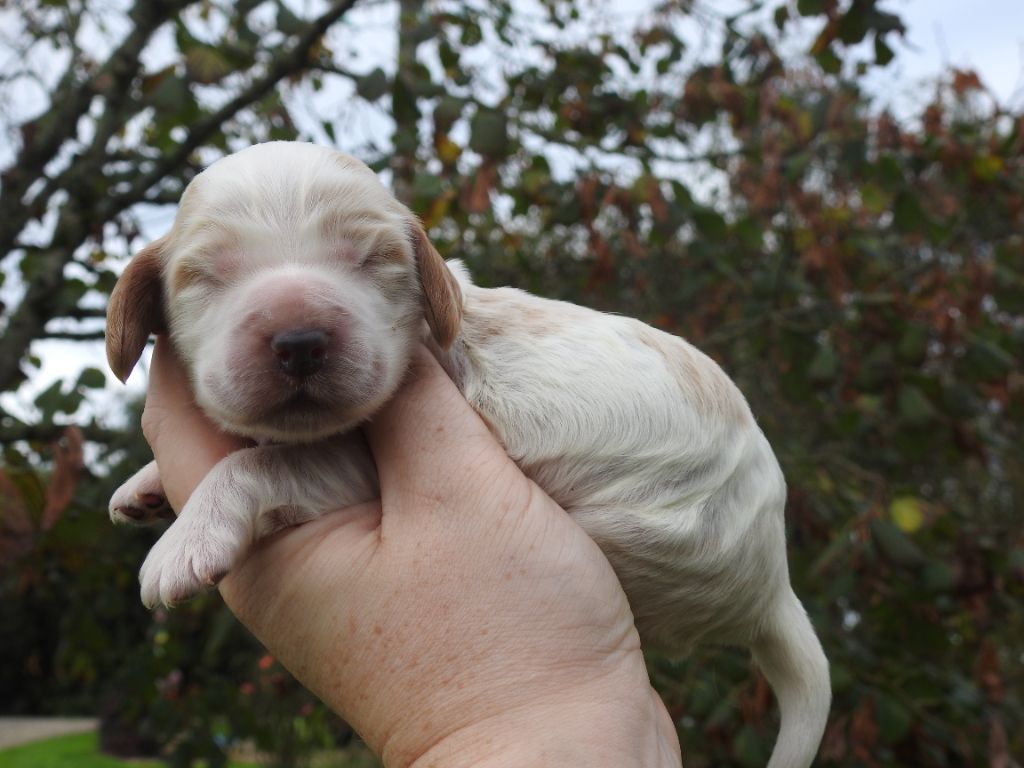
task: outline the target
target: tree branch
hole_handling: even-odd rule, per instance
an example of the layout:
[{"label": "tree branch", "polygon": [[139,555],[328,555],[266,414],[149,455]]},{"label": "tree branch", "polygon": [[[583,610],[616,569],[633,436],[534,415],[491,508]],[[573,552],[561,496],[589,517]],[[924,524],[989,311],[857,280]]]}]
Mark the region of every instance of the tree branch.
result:
[{"label": "tree branch", "polygon": [[93,331],[84,331],[80,332],[64,331],[45,332],[40,338],[44,338],[48,340],[62,340],[76,342],[105,340],[105,331],[101,329]]},{"label": "tree branch", "polygon": [[[61,438],[69,425],[49,424],[25,424],[18,422],[6,425],[0,417],[0,445],[5,445],[16,442],[23,441],[35,443],[50,443]],[[87,441],[109,445],[116,440],[123,439],[126,433],[124,430],[115,430],[103,427],[93,423],[76,425],[82,432]]]},{"label": "tree branch", "polygon": [[136,202],[156,183],[186,161],[192,152],[218,131],[226,121],[267,94],[285,77],[310,67],[309,54],[331,25],[340,19],[358,0],[341,0],[330,5],[327,11],[311,23],[292,48],[279,57],[273,59],[264,75],[254,81],[244,90],[216,111],[193,124],[187,136],[171,153],[160,158],[148,172],[141,175],[127,191],[111,199],[110,206],[126,207],[125,201]]},{"label": "tree branch", "polygon": [[[37,196],[33,205],[25,205],[24,197],[30,185],[43,176],[45,167],[57,154],[63,144],[76,135],[79,120],[86,114],[95,96],[117,90],[127,96],[128,86],[141,67],[140,55],[152,35],[162,24],[196,0],[153,0],[133,5],[129,16],[133,23],[132,31],[93,76],[76,86],[76,69],[82,61],[74,55],[53,93],[52,108],[39,117],[22,126],[23,144],[17,158],[0,176],[0,254],[5,254],[12,249],[16,238],[27,222],[39,216],[47,199]],[[49,184],[44,188],[52,194],[56,187]]]}]

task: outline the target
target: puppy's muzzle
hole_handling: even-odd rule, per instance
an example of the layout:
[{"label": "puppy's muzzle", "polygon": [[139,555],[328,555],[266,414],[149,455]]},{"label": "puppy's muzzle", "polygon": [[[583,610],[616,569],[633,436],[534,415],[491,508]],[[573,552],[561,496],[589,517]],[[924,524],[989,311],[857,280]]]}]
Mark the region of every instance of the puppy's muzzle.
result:
[{"label": "puppy's muzzle", "polygon": [[302,329],[285,331],[277,334],[272,338],[270,345],[277,359],[280,369],[290,376],[299,379],[307,378],[320,370],[325,362],[328,342],[327,334],[319,329]]}]

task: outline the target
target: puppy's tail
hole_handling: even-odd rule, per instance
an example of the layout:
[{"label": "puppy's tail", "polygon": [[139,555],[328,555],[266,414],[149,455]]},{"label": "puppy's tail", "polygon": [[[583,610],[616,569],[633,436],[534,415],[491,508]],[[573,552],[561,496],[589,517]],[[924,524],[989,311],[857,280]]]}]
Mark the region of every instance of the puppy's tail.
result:
[{"label": "puppy's tail", "polygon": [[787,590],[760,636],[752,647],[754,658],[771,686],[779,703],[781,714],[780,732],[767,768],[808,768],[814,759],[826,725],[831,698],[829,666],[819,641],[802,605],[792,590]]}]

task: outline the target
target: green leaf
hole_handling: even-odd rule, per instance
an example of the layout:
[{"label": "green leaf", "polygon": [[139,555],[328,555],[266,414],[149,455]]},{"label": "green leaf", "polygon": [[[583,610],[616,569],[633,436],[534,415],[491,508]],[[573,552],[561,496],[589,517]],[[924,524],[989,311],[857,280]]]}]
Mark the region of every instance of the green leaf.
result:
[{"label": "green leaf", "polygon": [[442,133],[447,133],[448,129],[458,120],[461,115],[465,103],[462,99],[449,95],[444,95],[438,100],[433,112],[433,116],[436,130]]},{"label": "green leaf", "polygon": [[298,35],[302,33],[310,26],[290,10],[284,2],[279,2],[277,9],[276,27],[281,32],[290,37]]},{"label": "green leaf", "polygon": [[185,62],[186,72],[190,80],[206,85],[218,82],[228,75],[235,71],[234,65],[224,57],[222,53],[212,46],[196,45],[185,51]]},{"label": "green leaf", "polygon": [[57,381],[37,396],[34,401],[35,406],[41,410],[45,421],[51,421],[54,414],[60,411],[65,399],[65,396],[62,391],[62,382]]},{"label": "green leaf", "polygon": [[827,48],[817,56],[817,60],[823,71],[829,74],[840,74],[842,67],[842,61],[838,56],[831,48]]},{"label": "green leaf", "polygon": [[94,367],[90,367],[83,370],[76,383],[76,388],[101,389],[105,387],[106,383],[106,376],[102,370]]},{"label": "green leaf", "polygon": [[893,206],[893,224],[897,230],[905,233],[918,232],[927,224],[925,213],[916,195],[910,191],[904,190],[897,195]]},{"label": "green leaf", "polygon": [[900,388],[898,396],[898,411],[902,421],[910,426],[919,427],[928,423],[936,416],[936,412],[931,402],[919,388],[913,385],[905,385]]},{"label": "green leaf", "polygon": [[897,354],[903,362],[914,365],[919,365],[925,360],[929,338],[929,330],[921,324],[907,325],[897,347]]},{"label": "green leaf", "polygon": [[868,182],[861,187],[860,192],[861,201],[864,207],[872,214],[878,215],[887,210],[890,202],[890,196],[881,186],[872,182]]},{"label": "green leaf", "polygon": [[387,93],[389,86],[389,78],[381,67],[377,67],[370,72],[356,80],[356,90],[359,96],[368,101],[373,102],[377,100]]},{"label": "green leaf", "polygon": [[448,71],[456,70],[459,67],[460,59],[458,51],[445,39],[441,38],[438,47],[438,53],[442,66]]},{"label": "green leaf", "polygon": [[895,55],[892,49],[880,35],[876,35],[874,39],[874,46],[875,62],[880,66],[885,66],[891,62]]},{"label": "green leaf", "polygon": [[506,153],[509,141],[507,120],[504,114],[496,110],[486,109],[481,109],[471,118],[469,147],[482,155],[491,157],[502,156]]},{"label": "green leaf", "polygon": [[693,216],[696,227],[699,233],[711,240],[717,241],[725,237],[728,230],[726,222],[722,215],[715,211],[709,208],[704,208],[694,211]]},{"label": "green leaf", "polygon": [[970,378],[976,381],[990,381],[1000,379],[1016,367],[1015,357],[999,345],[987,339],[979,337],[973,337],[967,346],[962,363],[963,368]]},{"label": "green leaf", "polygon": [[465,47],[472,47],[477,45],[482,42],[482,31],[479,24],[471,21],[463,25],[460,34],[460,42]]},{"label": "green leaf", "polygon": [[[399,76],[394,78],[392,94],[392,115],[398,126],[415,126],[420,116],[420,111],[415,93],[409,87],[406,78]],[[415,141],[415,136],[410,136],[411,141]]]},{"label": "green leaf", "polygon": [[875,719],[879,728],[879,734],[883,742],[891,744],[902,740],[909,732],[914,719],[912,712],[898,700],[890,696],[880,689],[875,692]]},{"label": "green leaf", "polygon": [[923,565],[926,561],[924,554],[910,538],[890,522],[879,519],[873,519],[870,524],[870,529],[877,547],[886,559],[897,565],[908,567],[917,567]]},{"label": "green leaf", "polygon": [[758,768],[765,764],[769,755],[767,743],[751,725],[744,725],[733,741],[733,752],[739,764],[745,768]]},{"label": "green leaf", "polygon": [[944,562],[929,562],[925,567],[922,574],[922,581],[926,590],[934,593],[943,592],[947,592],[956,586],[957,582],[957,574],[955,568]]},{"label": "green leaf", "polygon": [[443,184],[441,178],[435,174],[424,172],[415,174],[412,187],[414,196],[418,199],[433,199],[441,195],[443,191]]},{"label": "green leaf", "polygon": [[910,496],[902,496],[894,499],[890,504],[889,511],[890,517],[896,526],[905,533],[914,533],[922,527],[924,521],[924,517],[921,505],[917,498]]},{"label": "green leaf", "polygon": [[865,15],[855,3],[840,19],[837,29],[837,36],[845,45],[853,45],[862,41],[868,33],[868,23]]},{"label": "green leaf", "polygon": [[825,0],[797,0],[797,11],[803,16],[810,16],[824,13],[825,9]]},{"label": "green leaf", "polygon": [[186,80],[176,75],[168,74],[159,80],[158,84],[151,91],[149,101],[158,112],[173,114],[183,111],[191,99],[191,94]]},{"label": "green leaf", "polygon": [[818,383],[826,383],[832,381],[836,376],[838,369],[838,359],[831,345],[826,343],[820,346],[817,353],[811,362],[807,372],[811,381]]}]

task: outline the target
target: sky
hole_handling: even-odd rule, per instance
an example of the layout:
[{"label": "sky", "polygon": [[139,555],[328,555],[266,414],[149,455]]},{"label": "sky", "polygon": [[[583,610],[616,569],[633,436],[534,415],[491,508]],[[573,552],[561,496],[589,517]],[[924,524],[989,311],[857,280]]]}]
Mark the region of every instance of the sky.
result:
[{"label": "sky", "polygon": [[[975,69],[1000,103],[1024,111],[1024,0],[892,0],[886,5],[903,18],[908,28],[906,40],[895,44],[897,56],[893,63],[873,76],[871,86],[880,105],[887,106],[897,114],[909,115],[931,92],[921,84],[949,66]],[[29,386],[20,393],[0,395],[0,404],[14,414],[30,415],[32,397],[59,378],[76,375],[85,365],[106,368],[102,344],[69,345],[61,342],[45,342],[33,348],[42,359],[42,368],[32,374]],[[125,389],[110,375],[107,390],[95,400],[95,411],[113,414],[121,410],[110,405],[125,398]],[[369,22],[384,31],[391,26],[388,10],[378,7],[366,9]],[[614,14],[620,15],[649,2],[645,0],[609,0]],[[723,14],[744,0],[705,0],[705,6]],[[144,385],[144,376],[137,373],[131,379],[131,391],[138,394]],[[161,212],[155,223],[165,229],[169,222],[169,214]],[[387,55],[394,43],[377,50],[377,54]]]},{"label": "sky", "polygon": [[882,98],[906,98],[920,92],[920,82],[947,66],[975,69],[1003,105],[1024,108],[1024,0],[895,0],[891,6],[903,19],[908,28],[907,40],[899,46],[897,60],[879,76],[876,86]]}]

